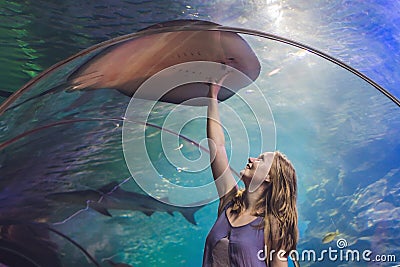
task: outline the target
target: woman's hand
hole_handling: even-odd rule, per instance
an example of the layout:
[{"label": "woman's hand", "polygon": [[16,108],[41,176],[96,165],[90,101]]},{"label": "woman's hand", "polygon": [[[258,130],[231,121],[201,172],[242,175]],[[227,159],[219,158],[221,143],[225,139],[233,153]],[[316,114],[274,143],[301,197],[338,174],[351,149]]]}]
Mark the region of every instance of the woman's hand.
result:
[{"label": "woman's hand", "polygon": [[220,91],[221,87],[221,86],[223,82],[230,73],[230,71],[226,73],[219,79],[214,82],[210,82],[210,88],[208,93],[208,97],[210,98],[217,99],[219,91]]}]

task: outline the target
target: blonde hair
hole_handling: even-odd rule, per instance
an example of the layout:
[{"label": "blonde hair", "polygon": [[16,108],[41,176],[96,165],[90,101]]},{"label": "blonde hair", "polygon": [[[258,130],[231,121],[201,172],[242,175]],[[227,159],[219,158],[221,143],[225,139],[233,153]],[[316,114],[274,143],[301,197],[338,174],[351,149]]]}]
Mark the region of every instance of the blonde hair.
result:
[{"label": "blonde hair", "polygon": [[[256,204],[256,208],[254,215],[264,217],[264,241],[267,251],[265,251],[267,266],[269,263],[271,249],[277,251],[284,250],[287,256],[290,251],[296,249],[298,238],[298,219],[296,203],[297,197],[297,179],[295,170],[293,166],[286,156],[280,152],[276,151],[274,155],[273,163],[269,172],[270,178],[270,182],[264,182],[266,187],[265,194]],[[232,213],[240,214],[244,207],[244,198],[246,194],[246,190],[239,190],[233,200]]]}]

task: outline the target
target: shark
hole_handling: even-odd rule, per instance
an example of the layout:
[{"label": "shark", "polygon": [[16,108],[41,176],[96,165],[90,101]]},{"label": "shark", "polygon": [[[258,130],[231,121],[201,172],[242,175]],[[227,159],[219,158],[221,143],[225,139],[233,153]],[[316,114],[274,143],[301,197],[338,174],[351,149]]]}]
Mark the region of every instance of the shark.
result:
[{"label": "shark", "polygon": [[181,213],[186,220],[194,225],[197,225],[194,215],[198,210],[205,206],[205,204],[193,207],[181,207],[167,204],[163,202],[168,202],[168,198],[165,198],[158,200],[150,196],[140,193],[123,190],[117,182],[112,182],[96,190],[90,189],[86,190],[72,191],[52,193],[45,196],[45,198],[53,201],[81,205],[85,205],[94,210],[106,216],[113,217],[109,210],[124,210],[139,211],[150,217],[155,212],[166,212],[172,216],[174,211]]}]

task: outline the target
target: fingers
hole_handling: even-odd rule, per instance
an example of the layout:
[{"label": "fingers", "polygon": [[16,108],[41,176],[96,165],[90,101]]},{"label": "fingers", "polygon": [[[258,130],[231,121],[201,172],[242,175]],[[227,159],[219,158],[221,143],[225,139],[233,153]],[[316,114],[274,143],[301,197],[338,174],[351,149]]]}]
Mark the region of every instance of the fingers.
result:
[{"label": "fingers", "polygon": [[215,84],[221,85],[223,82],[232,71],[233,70],[229,70],[229,71],[223,74],[220,78],[215,80]]},{"label": "fingers", "polygon": [[209,79],[210,88],[208,96],[212,98],[217,98],[219,92],[224,81],[227,77],[232,71],[231,70],[226,72],[218,79],[215,79],[213,82],[211,76]]}]

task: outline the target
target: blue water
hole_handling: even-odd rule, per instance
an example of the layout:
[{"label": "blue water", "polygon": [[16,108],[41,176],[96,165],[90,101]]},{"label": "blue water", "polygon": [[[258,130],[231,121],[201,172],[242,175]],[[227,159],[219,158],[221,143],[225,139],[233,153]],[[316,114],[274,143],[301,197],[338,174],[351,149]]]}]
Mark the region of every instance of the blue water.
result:
[{"label": "blue water", "polygon": [[[345,238],[351,249],[370,250],[376,255],[396,255],[399,262],[399,187],[400,146],[398,137],[400,126],[399,107],[370,85],[347,71],[310,53],[265,39],[243,34],[243,38],[250,44],[261,62],[261,74],[256,83],[270,104],[276,127],[276,148],[287,154],[297,169],[299,182],[299,251],[313,249],[318,252],[331,247],[336,249],[336,239]],[[107,258],[137,266],[200,266],[204,240],[216,217],[217,203],[210,203],[195,214],[197,226],[191,224],[179,213],[170,214],[158,212],[149,217],[140,212],[111,210],[112,218],[106,217],[90,209],[75,213],[85,207],[41,201],[44,195],[55,192],[96,189],[112,181],[125,182],[121,188],[128,191],[142,192],[132,177],[141,175],[140,165],[132,175],[126,165],[121,145],[122,121],[129,99],[110,89],[91,92],[69,93],[63,92],[43,97],[1,116],[0,141],[5,141],[32,130],[36,130],[1,149],[0,156],[0,218],[47,222],[75,240],[100,262]],[[131,32],[160,21],[181,18],[207,19],[226,25],[266,31],[292,38],[314,46],[344,61],[375,80],[394,95],[399,96],[397,66],[400,60],[397,52],[399,45],[398,3],[394,1],[377,2],[353,1],[269,1],[265,4],[256,1],[198,2],[102,2],[77,6],[75,2],[52,3],[39,1],[24,5],[10,2],[1,4],[2,52],[8,63],[0,63],[3,89],[14,91],[30,78],[51,65],[95,43]],[[148,127],[146,131],[150,157],[163,177],[176,184],[196,185],[211,182],[210,168],[198,172],[180,171],[166,159],[165,154],[177,148],[175,143],[161,151],[159,146],[161,133],[158,128]],[[52,234],[65,266],[92,266],[79,250],[64,239]],[[21,100],[55,85],[66,76],[81,58],[36,84]],[[181,133],[198,143],[205,138],[204,119],[185,126]],[[270,134],[265,135],[264,147],[248,124],[250,151],[271,148]],[[301,262],[303,266],[367,266],[367,262],[339,262],[326,260],[322,262]],[[173,105],[161,104],[152,112],[152,122],[160,126]],[[238,123],[232,122],[228,132],[232,138],[228,138],[229,153],[242,149],[242,144],[234,143],[234,137],[240,134]],[[180,138],[183,155],[192,160],[200,156],[200,150]],[[322,244],[324,234],[337,230],[341,233],[332,243]],[[185,109],[186,114],[205,114],[205,107]],[[234,97],[224,102],[231,107],[239,107],[240,99]],[[248,101],[257,101],[256,95],[243,89]],[[245,161],[232,161],[232,168],[239,171]],[[134,123],[131,130],[141,132],[142,124]],[[243,121],[249,120],[247,111],[239,111]],[[223,121],[229,120],[229,112],[222,110]],[[165,188],[159,188],[160,192],[168,194]],[[382,265],[371,262],[368,266]],[[172,120],[179,123],[179,116]],[[59,122],[65,123],[46,127]]]}]

